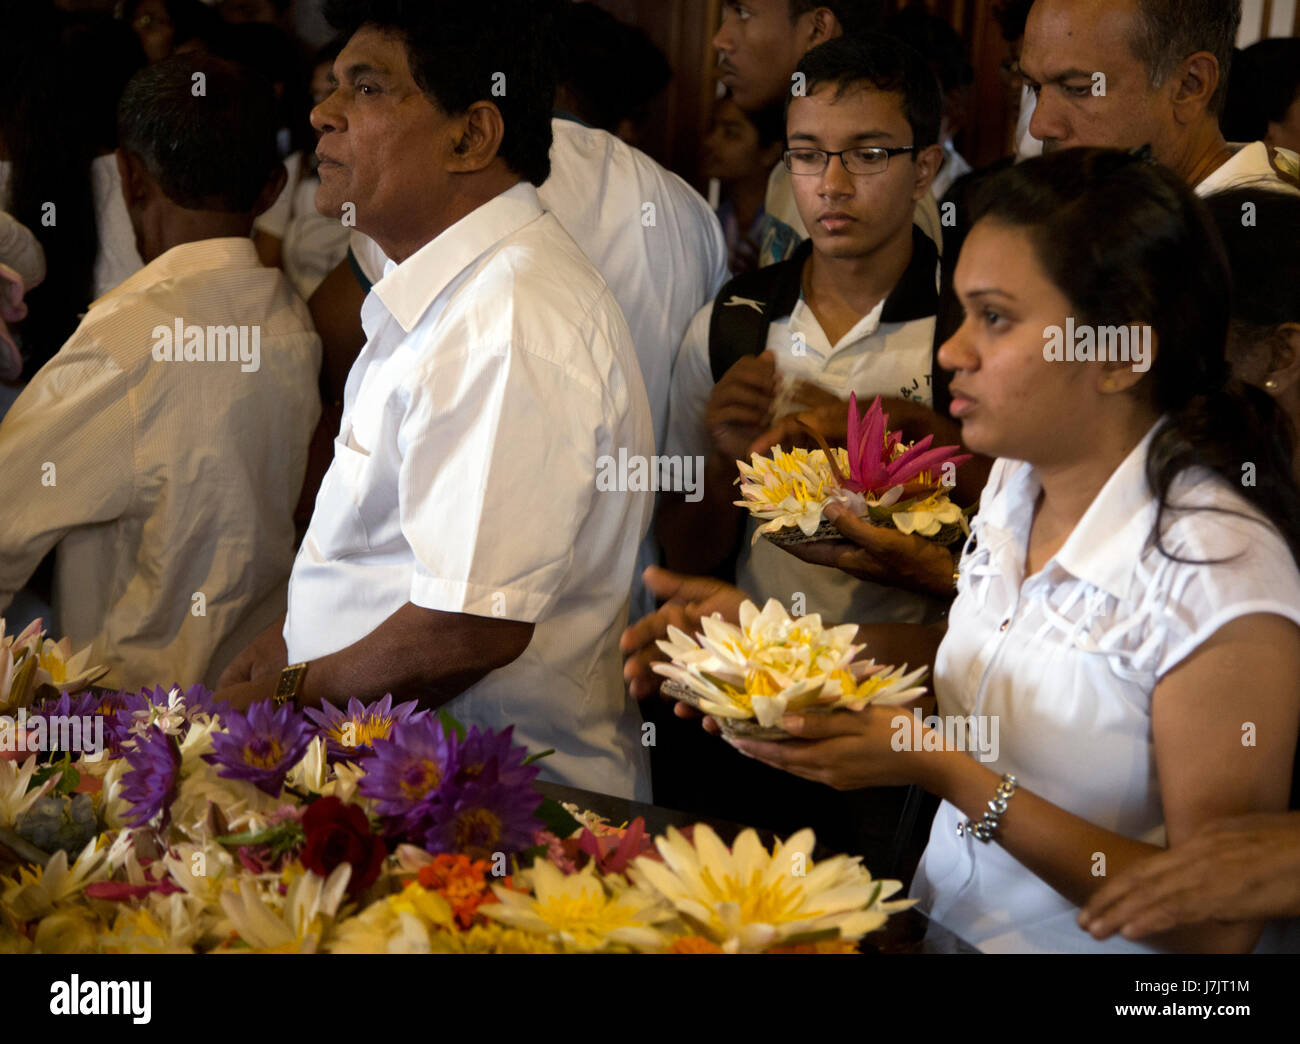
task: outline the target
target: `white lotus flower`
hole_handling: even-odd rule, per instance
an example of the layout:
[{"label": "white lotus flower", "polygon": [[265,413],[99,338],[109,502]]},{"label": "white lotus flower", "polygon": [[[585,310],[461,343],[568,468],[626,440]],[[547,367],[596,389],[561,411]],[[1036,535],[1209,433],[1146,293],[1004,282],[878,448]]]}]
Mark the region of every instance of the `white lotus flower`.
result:
[{"label": "white lotus flower", "polygon": [[825,933],[853,941],[883,925],[891,913],[912,906],[915,900],[883,901],[903,887],[899,881],[874,881],[856,857],[839,856],[814,864],[812,857],[815,840],[812,830],[801,831],[768,853],[752,829],[741,833],[730,851],[706,824],[693,827],[693,843],[673,827],[655,842],[664,862],[643,856],[636,858],[631,871],[634,881],[668,899],[682,918],[728,953],[762,952],[778,944],[798,942],[800,938]]},{"label": "white lotus flower", "polygon": [[56,904],[78,893],[89,883],[107,878],[108,874],[105,851],[95,851],[99,839],[95,838],[88,843],[71,867],[68,866],[67,855],[62,849],[56,852],[44,867],[20,867],[17,878],[1,882],[4,886],[0,894],[0,903],[21,921],[30,921],[44,917],[54,909]]},{"label": "white lotus flower", "polygon": [[545,859],[538,859],[526,876],[532,887],[531,895],[496,885],[491,886],[500,903],[480,906],[477,912],[504,924],[543,936],[571,951],[598,952],[612,944],[653,951],[663,949],[668,939],[652,925],[667,914],[656,897],[635,888],[627,888],[610,893],[595,874],[595,865],[590,863],[583,871],[566,875]]},{"label": "white lotus flower", "polygon": [[9,713],[21,706],[29,706],[36,691],[41,685],[49,685],[60,691],[77,692],[109,671],[105,666],[90,666],[91,647],[87,646],[77,654],[72,654],[70,641],[66,638],[56,642],[45,637],[41,620],[34,621],[16,636],[6,636],[4,620],[0,617],[0,713]]},{"label": "white lotus flower", "polygon": [[322,793],[330,775],[327,757],[327,744],[324,736],[317,736],[311,740],[303,757],[287,774],[286,779],[288,784],[311,793]]},{"label": "white lotus flower", "polygon": [[305,953],[315,952],[343,900],[351,873],[351,864],[342,863],[325,879],[309,871],[295,878],[279,909],[272,907],[256,887],[248,887],[249,882],[243,878],[220,896],[221,905],[233,929],[250,948],[260,952]]},{"label": "white lotus flower", "polygon": [[49,778],[32,790],[27,789],[39,766],[33,753],[19,766],[14,760],[0,759],[0,827],[12,828],[18,818],[54,787],[58,781],[56,777]]},{"label": "white lotus flower", "polygon": [[700,620],[701,632],[694,639],[673,626],[658,646],[672,662],[652,664],[652,670],[688,689],[697,708],[718,718],[737,720],[755,719],[765,727],[775,727],[785,714],[806,709],[827,710],[837,708],[860,710],[869,703],[892,704],[907,702],[925,690],[911,685],[925,673],[925,667],[911,674],[867,660],[853,660],[866,646],[852,643],[858,628],[851,624],[824,628],[818,614],[792,619],[778,600],[770,599],[761,612],[749,601],[740,606],[739,625],[727,623],[718,614]]},{"label": "white lotus flower", "polygon": [[[752,454],[750,465],[737,460],[741,476],[739,480],[742,499],[733,503],[749,510],[752,516],[766,520],[755,532],[754,541],[764,534],[795,526],[809,537],[821,526],[823,509],[833,501],[848,502],[850,495],[839,483],[824,451],[797,448],[787,453],[778,445],[773,448],[771,457]],[[848,473],[847,450],[833,450],[842,473]]]}]

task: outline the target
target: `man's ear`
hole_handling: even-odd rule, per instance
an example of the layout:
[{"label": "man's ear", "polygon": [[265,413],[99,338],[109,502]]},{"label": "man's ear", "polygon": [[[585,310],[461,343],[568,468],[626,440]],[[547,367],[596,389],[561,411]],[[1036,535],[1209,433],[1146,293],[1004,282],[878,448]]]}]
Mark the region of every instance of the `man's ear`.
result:
[{"label": "man's ear", "polygon": [[137,155],[118,148],[114,154],[123,196],[129,210],[132,203],[145,199],[149,195],[148,186],[152,180],[142,159]]},{"label": "man's ear", "polygon": [[1200,119],[1202,115],[1210,110],[1210,103],[1220,83],[1222,72],[1217,59],[1208,52],[1202,51],[1191,55],[1182,62],[1172,80],[1174,87],[1172,101],[1175,117],[1180,124],[1186,125]]},{"label": "man's ear", "polygon": [[836,15],[830,8],[822,6],[815,9],[805,16],[811,18],[808,49],[843,35],[844,30]]},{"label": "man's ear", "polygon": [[278,162],[273,173],[259,194],[251,213],[254,218],[262,214],[274,204],[283,190],[287,182],[287,172],[283,162]]},{"label": "man's ear", "polygon": [[943,150],[940,145],[936,144],[927,147],[914,154],[915,180],[913,195],[914,200],[919,200],[929,192],[943,160]]},{"label": "man's ear", "polygon": [[447,159],[447,170],[456,173],[474,173],[485,169],[498,157],[504,137],[504,121],[498,108],[486,99],[474,102],[459,119],[457,128],[453,136],[453,147]]}]

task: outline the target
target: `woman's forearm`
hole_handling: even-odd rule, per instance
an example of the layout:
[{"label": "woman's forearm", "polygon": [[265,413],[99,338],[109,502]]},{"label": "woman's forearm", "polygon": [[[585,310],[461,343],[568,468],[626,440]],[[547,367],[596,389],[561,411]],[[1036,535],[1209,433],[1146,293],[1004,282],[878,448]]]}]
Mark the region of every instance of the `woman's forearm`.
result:
[{"label": "woman's forearm", "polygon": [[[1113,876],[1164,849],[1103,829],[1020,787],[1009,801],[1007,811],[1001,816],[995,841],[1021,864],[1075,905],[1082,906]],[[944,751],[928,755],[929,769],[921,785],[961,810],[969,819],[979,819],[987,809],[1001,777],[962,752]],[[1263,925],[1257,922],[1221,923],[1209,921],[1150,938],[1152,944],[1164,949],[1186,952],[1248,952],[1257,944]]]}]

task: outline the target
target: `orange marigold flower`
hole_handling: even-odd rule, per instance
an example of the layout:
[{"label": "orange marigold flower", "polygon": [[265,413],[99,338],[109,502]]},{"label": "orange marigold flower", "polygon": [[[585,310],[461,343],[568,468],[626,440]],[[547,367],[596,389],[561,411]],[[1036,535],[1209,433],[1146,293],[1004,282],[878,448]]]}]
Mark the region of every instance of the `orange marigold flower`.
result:
[{"label": "orange marigold flower", "polygon": [[[458,925],[464,930],[474,922],[479,905],[498,902],[490,887],[490,863],[485,860],[471,860],[467,855],[443,853],[435,856],[433,862],[420,868],[418,878],[420,885],[441,895],[451,906]],[[513,883],[508,876],[503,883],[508,889]]]}]

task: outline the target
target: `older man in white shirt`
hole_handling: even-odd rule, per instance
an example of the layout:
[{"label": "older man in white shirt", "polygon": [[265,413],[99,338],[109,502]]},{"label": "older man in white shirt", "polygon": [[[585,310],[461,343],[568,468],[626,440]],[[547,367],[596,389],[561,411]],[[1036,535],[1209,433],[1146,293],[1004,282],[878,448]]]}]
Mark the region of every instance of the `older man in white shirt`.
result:
[{"label": "older man in white shirt", "polygon": [[[280,271],[261,267],[248,235],[254,216],[274,199],[285,179],[275,146],[271,90],[224,61],[183,55],[138,73],[123,94],[117,160],[125,202],[145,267],[95,303],[69,341],[33,378],[0,425],[0,459],[4,459],[4,523],[0,528],[0,613],[56,544],[55,606],[61,629],[77,647],[91,643],[93,660],[111,667],[105,683],[124,687],[209,681],[278,613],[294,553],[292,512],[303,480],[308,443],[319,412],[320,345],[306,308]],[[194,76],[202,74],[209,94],[193,95]]]},{"label": "older man in white shirt", "polygon": [[[597,489],[603,461],[653,453],[650,412],[627,326],[604,280],[538,199],[535,187],[548,173],[550,90],[526,7],[516,0],[489,0],[488,12],[434,4],[393,23],[336,24],[351,36],[334,64],[339,86],[312,114],[321,136],[319,210],[332,213],[354,203],[359,226],[390,259],[361,312],[368,340],[347,381],[341,429],[292,578],[283,633],[264,634],[226,674],[236,704],[290,691],[302,706],[394,694],[448,707],[462,722],[498,728],[513,725],[517,742],[557,751],[542,766],[549,779],[624,796],[649,797],[649,777],[637,710],[624,691],[618,647],[637,547],[649,523],[650,493]],[[494,70],[505,77],[506,93],[493,92]]]}]

